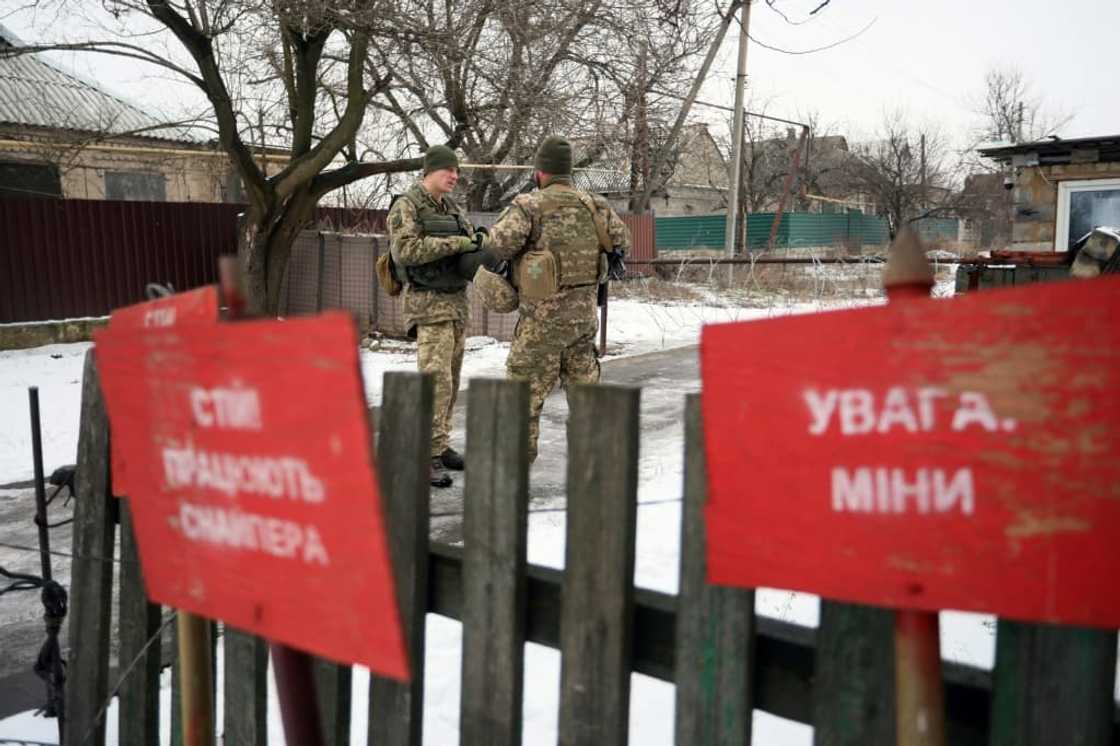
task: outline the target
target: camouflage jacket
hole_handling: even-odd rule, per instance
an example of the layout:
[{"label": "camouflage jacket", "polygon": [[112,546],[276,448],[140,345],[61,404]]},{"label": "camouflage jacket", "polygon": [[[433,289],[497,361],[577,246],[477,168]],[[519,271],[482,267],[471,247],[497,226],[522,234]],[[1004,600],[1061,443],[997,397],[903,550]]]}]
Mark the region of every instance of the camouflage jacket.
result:
[{"label": "camouflage jacket", "polygon": [[[541,235],[541,220],[547,218],[542,208],[543,197],[551,190],[569,190],[574,189],[567,180],[554,180],[543,189],[517,196],[491,228],[483,247],[500,259],[513,260],[529,249],[536,248],[530,243]],[[553,297],[531,302],[522,300],[519,309],[522,317],[560,326],[579,327],[583,333],[589,325],[592,334],[596,323],[596,286],[563,288]],[[601,217],[605,220],[608,236],[614,249],[627,253],[631,244],[630,231],[602,196],[589,194]],[[571,229],[588,232],[582,239],[598,244],[598,236],[593,223],[582,222]]]},{"label": "camouflage jacket", "polygon": [[[459,215],[468,232],[473,232],[473,228],[460,209],[446,196],[438,203],[417,180],[409,189],[406,198],[397,199],[390,210],[388,218],[390,249],[394,261],[406,267],[430,263],[459,253],[459,237],[442,237],[424,236],[421,220],[427,214],[446,214]],[[404,317],[410,336],[415,336],[415,325],[448,321],[466,322],[468,305],[465,292],[444,292],[418,289],[406,284],[403,294]]]}]

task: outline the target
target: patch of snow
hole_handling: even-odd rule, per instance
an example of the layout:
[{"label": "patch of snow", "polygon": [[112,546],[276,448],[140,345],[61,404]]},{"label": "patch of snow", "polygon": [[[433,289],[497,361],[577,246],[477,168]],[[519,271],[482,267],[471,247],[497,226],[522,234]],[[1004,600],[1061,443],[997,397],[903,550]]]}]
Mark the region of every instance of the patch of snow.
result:
[{"label": "patch of snow", "polygon": [[0,484],[29,479],[33,474],[28,388],[37,385],[39,390],[44,467],[47,475],[57,466],[74,463],[76,456],[84,357],[92,343],[77,343],[46,346],[24,350],[0,351]]}]

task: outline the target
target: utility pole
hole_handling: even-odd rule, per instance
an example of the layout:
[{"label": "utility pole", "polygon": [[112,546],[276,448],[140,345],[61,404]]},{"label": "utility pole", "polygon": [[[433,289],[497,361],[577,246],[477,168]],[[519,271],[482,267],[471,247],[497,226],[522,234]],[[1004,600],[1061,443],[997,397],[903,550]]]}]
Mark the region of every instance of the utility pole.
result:
[{"label": "utility pole", "polygon": [[[687,96],[668,137],[653,157],[650,167],[651,174],[660,173],[666,157],[671,148],[676,146],[681,130],[726,34],[728,28],[739,5],[748,0],[732,0],[727,14],[723,19],[698,74],[695,78]],[[635,212],[647,212],[653,186],[652,182],[643,186],[641,198],[636,206]]]},{"label": "utility pole", "polygon": [[920,181],[921,189],[922,209],[926,209],[928,205],[927,160],[926,139],[926,133],[920,134]]},{"label": "utility pole", "polygon": [[[740,175],[742,166],[744,130],[744,97],[746,78],[748,40],[751,0],[747,0],[743,5],[740,29],[734,107],[732,168],[729,183],[729,195],[725,233],[725,252],[728,259],[734,258],[736,222],[739,207]],[[734,265],[729,264],[728,269],[729,284],[733,277]]]}]

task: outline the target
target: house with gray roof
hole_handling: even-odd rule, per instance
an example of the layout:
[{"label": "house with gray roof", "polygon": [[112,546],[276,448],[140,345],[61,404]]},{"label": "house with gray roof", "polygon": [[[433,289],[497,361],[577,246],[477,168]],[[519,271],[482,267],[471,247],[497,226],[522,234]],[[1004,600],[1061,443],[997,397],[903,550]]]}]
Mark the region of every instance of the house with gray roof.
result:
[{"label": "house with gray roof", "polygon": [[[195,130],[176,124],[37,53],[19,51],[25,44],[12,32],[0,24],[0,198],[35,197],[124,200],[224,202],[241,201],[240,184],[225,153]],[[283,151],[270,150],[262,155],[277,171],[286,160]]]}]

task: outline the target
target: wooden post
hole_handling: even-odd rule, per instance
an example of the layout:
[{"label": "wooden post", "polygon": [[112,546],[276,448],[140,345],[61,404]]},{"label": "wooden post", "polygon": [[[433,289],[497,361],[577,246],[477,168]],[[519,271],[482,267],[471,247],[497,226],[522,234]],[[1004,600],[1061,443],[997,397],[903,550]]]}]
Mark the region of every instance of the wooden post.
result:
[{"label": "wooden post", "polygon": [[177,618],[179,669],[183,739],[184,746],[213,746],[215,737],[214,716],[212,657],[210,621],[202,617],[180,611]]},{"label": "wooden post", "polygon": [[104,746],[104,718],[97,720],[100,709],[108,695],[108,669],[115,527],[110,503],[109,428],[92,349],[85,356],[77,464],[75,517],[73,529],[73,556],[70,596],[69,660],[67,673],[65,743]]},{"label": "wooden post", "polygon": [[522,382],[473,380],[469,386],[467,440],[467,466],[464,491],[463,636],[460,738],[461,745],[517,746],[521,743],[524,649],[527,614],[527,583],[528,455],[526,449],[528,434],[528,387]]},{"label": "wooden post", "polygon": [[316,693],[322,724],[323,740],[324,746],[350,746],[350,735],[352,692],[352,666],[340,664],[324,659],[315,659],[313,665]]},{"label": "wooden post", "polygon": [[[145,590],[128,501],[122,498],[120,505],[121,559],[119,600],[120,668],[122,675],[125,667],[139,655],[144,647],[161,628],[161,610],[159,605],[150,603]],[[129,746],[159,746],[159,682],[161,666],[161,645],[156,641],[143,653],[144,657],[126,680],[119,685],[120,696],[119,717],[120,742]]]},{"label": "wooden post", "polygon": [[[323,735],[315,689],[312,658],[307,652],[271,641],[269,647],[275,678],[286,741],[303,746],[321,746]],[[236,320],[244,317],[245,301],[239,262],[235,256],[221,256],[219,260],[219,283],[221,295],[227,305],[224,320]],[[320,272],[317,305],[320,311],[322,306],[322,270],[324,247],[324,236],[322,232],[318,234]],[[189,705],[184,681],[183,713],[187,716]],[[180,652],[184,652],[182,631],[184,615],[180,613]],[[193,619],[188,618],[189,628],[193,630]],[[193,746],[188,739],[187,746]],[[210,731],[213,738],[213,726]]]},{"label": "wooden post", "polygon": [[[942,681],[938,614],[934,612],[906,609],[896,611],[894,629],[895,646],[897,742],[899,746],[945,746],[944,686]],[[903,302],[913,299],[928,298],[934,284],[934,277],[921,240],[914,231],[907,227],[899,232],[889,250],[883,281],[890,302]]]},{"label": "wooden post", "polygon": [[632,647],[640,390],[609,386],[576,386],[568,393],[572,406],[568,431],[567,501],[567,535],[560,636],[561,674],[559,741],[562,746],[627,744]]},{"label": "wooden post", "polygon": [[895,678],[897,709],[896,715],[899,746],[941,746],[945,745],[944,701],[939,640],[939,622],[937,613],[904,609],[895,612]]},{"label": "wooden post", "polygon": [[1000,620],[997,630],[990,741],[990,746],[1040,746],[1059,743],[1065,746],[1107,746],[1113,742],[1115,704],[1112,697],[1117,658],[1117,631],[1023,623]]},{"label": "wooden post", "polygon": [[797,147],[791,158],[791,165],[784,181],[783,188],[777,209],[772,221],[767,247],[767,251],[773,251],[777,234],[779,230],[785,207],[785,203],[795,175],[799,169],[801,152],[807,141],[809,133],[809,126],[803,126]]},{"label": "wooden post", "polygon": [[382,497],[385,502],[386,523],[402,625],[405,632],[412,676],[411,682],[407,684],[375,676],[371,677],[370,691],[369,742],[381,746],[421,746],[422,740],[425,638],[425,616],[428,598],[428,547],[430,516],[429,453],[433,402],[433,386],[430,376],[412,373],[385,373],[380,428],[377,444],[379,477]]},{"label": "wooden post", "polygon": [[813,687],[814,694],[812,706],[815,746],[867,746],[871,744],[889,744],[895,742],[894,691],[894,653],[892,643],[892,611],[884,609],[822,600],[820,606],[820,622],[817,632],[816,666]]},{"label": "wooden post", "polygon": [[276,685],[286,743],[314,746],[323,746],[323,731],[320,717],[313,673],[312,657],[306,652],[273,641],[269,647]]},{"label": "wooden post", "polygon": [[268,649],[264,640],[258,636],[227,626],[223,629],[224,679],[224,733],[225,743],[247,746],[267,746],[267,695]]},{"label": "wooden post", "polygon": [[684,502],[682,515],[680,588],[677,599],[675,674],[676,690],[676,743],[680,746],[739,746],[750,743],[754,694],[753,679],[755,634],[754,591],[708,585],[706,579],[706,530],[703,511],[707,500],[707,476],[699,395],[687,396],[685,412],[685,449]]}]

